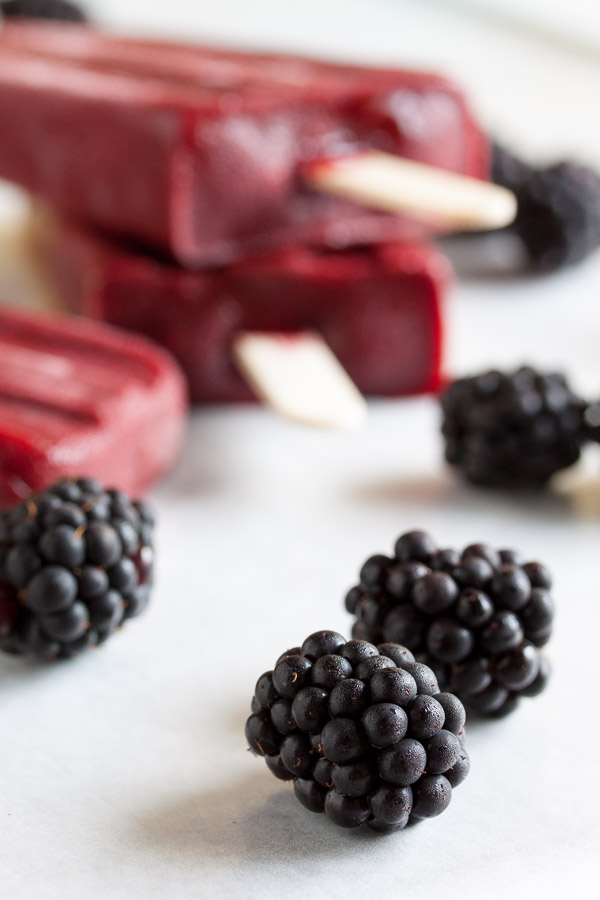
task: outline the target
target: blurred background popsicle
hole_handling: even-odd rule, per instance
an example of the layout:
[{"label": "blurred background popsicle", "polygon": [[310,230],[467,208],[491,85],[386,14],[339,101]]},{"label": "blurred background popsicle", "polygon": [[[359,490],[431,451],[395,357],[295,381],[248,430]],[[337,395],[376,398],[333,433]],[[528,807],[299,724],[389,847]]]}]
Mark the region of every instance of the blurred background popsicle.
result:
[{"label": "blurred background popsicle", "polygon": [[434,246],[420,243],[390,243],[333,252],[303,246],[246,260],[226,268],[192,273],[107,240],[42,212],[34,216],[32,232],[33,247],[56,293],[69,310],[142,333],[168,348],[180,363],[188,379],[194,402],[246,401],[254,396],[232,362],[232,349],[240,332],[312,332],[320,334],[358,387],[364,394],[393,396],[435,390],[440,384],[443,309],[452,270],[443,255]]},{"label": "blurred background popsicle", "polygon": [[187,404],[184,382],[176,365],[166,353],[141,338],[98,323],[19,312],[0,305],[0,505],[11,504],[63,476],[87,475],[138,496],[144,493],[176,461],[183,439]]},{"label": "blurred background popsicle", "polygon": [[372,149],[485,181],[488,176],[488,142],[460,91],[446,78],[426,73],[330,64],[305,59],[111,37],[85,25],[7,24],[0,30],[0,122],[5,136],[0,146],[0,175],[40,195],[77,219],[170,253],[187,266],[222,263],[258,250],[308,243],[334,247],[421,235],[432,230],[432,222],[378,212],[348,201],[323,195],[308,185],[311,163],[348,159]]}]

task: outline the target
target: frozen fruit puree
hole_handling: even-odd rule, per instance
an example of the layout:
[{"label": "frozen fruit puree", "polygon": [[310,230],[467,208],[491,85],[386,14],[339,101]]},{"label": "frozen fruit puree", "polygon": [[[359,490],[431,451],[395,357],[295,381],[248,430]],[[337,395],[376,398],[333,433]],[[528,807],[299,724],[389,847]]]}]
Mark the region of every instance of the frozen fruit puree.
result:
[{"label": "frozen fruit puree", "polygon": [[331,247],[423,236],[423,225],[398,216],[375,212],[346,201],[324,196],[306,186],[302,176],[312,161],[348,156],[369,149],[377,149],[481,179],[488,177],[488,144],[458,89],[445,78],[425,73],[329,64],[294,57],[244,53],[204,47],[125,39],[104,34],[86,25],[7,23],[0,31],[0,175],[29,189],[76,219],[168,252],[188,267],[228,262],[256,251],[312,243]]},{"label": "frozen fruit puree", "polygon": [[70,312],[81,313],[146,335],[168,348],[184,369],[194,402],[250,400],[252,394],[232,363],[232,344],[241,331],[294,332],[310,330],[320,333],[362,393],[374,395],[413,394],[439,387],[443,301],[451,270],[445,258],[432,246],[416,243],[381,244],[339,252],[326,252],[303,247],[256,257],[229,267],[192,273],[106,241],[87,231],[42,218],[34,230],[37,249]]},{"label": "frozen fruit puree", "polygon": [[28,495],[31,491],[40,490],[61,476],[86,475],[139,496],[175,462],[183,437],[186,408],[186,390],[179,369],[165,352],[147,341],[102,324],[65,317],[49,317],[0,307],[0,503],[7,505]]}]

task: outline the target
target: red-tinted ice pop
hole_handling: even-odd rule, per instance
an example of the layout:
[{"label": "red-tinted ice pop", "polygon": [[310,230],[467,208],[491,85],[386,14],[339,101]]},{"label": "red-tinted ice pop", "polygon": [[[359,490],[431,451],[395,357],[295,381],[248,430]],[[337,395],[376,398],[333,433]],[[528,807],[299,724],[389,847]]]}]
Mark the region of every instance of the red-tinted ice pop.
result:
[{"label": "red-tinted ice pop", "polygon": [[434,246],[416,243],[392,243],[331,253],[303,247],[253,258],[222,269],[192,273],[107,241],[90,232],[43,215],[36,218],[33,231],[38,257],[42,257],[63,302],[69,309],[146,335],[169,349],[184,369],[194,402],[248,400],[253,395],[233,362],[240,337],[250,333],[321,334],[358,389],[366,394],[394,396],[435,390],[440,384],[442,314],[450,273],[449,263]]},{"label": "red-tinted ice pop", "polygon": [[[83,25],[7,24],[0,31],[0,175],[29,189],[75,219],[169,253],[187,268],[228,262],[258,251],[309,244],[339,248],[357,244],[420,237],[436,228],[504,225],[511,217],[512,196],[504,189],[473,180],[488,178],[488,141],[474,119],[461,92],[445,78],[424,73],[331,64],[294,57],[244,53],[211,48],[117,38]],[[438,171],[432,183],[415,162],[471,178],[448,187]],[[407,171],[397,168],[401,157],[414,162]]]},{"label": "red-tinted ice pop", "polygon": [[53,317],[21,312],[0,306],[0,505],[9,505],[63,476],[89,476],[139,497],[174,464],[181,446],[186,418],[187,397],[183,377],[171,356],[146,340],[99,323],[68,317]]}]

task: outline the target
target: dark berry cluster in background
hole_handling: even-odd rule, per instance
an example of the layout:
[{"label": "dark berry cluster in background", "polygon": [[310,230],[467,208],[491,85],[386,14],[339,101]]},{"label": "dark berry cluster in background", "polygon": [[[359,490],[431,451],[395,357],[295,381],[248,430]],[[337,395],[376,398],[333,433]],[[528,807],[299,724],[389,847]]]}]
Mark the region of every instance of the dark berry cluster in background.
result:
[{"label": "dark berry cluster in background", "polygon": [[526,562],[519,552],[505,550],[497,551],[485,544],[472,544],[461,553],[448,549],[439,549],[427,533],[415,531],[404,534],[396,541],[394,557],[376,555],[367,560],[360,571],[359,584],[351,589],[346,598],[346,609],[356,618],[352,631],[353,637],[378,644],[382,641],[402,643],[434,671],[442,690],[453,692],[469,707],[484,715],[503,715],[514,710],[521,697],[537,696],[544,688],[550,673],[548,661],[539,649],[550,639],[554,610],[551,594],[551,575],[541,563]]},{"label": "dark berry cluster in background", "polygon": [[542,488],[554,474],[575,463],[579,458],[582,444],[589,435],[588,425],[589,409],[585,402],[571,391],[564,376],[558,373],[543,374],[530,367],[523,367],[514,372],[504,373],[493,370],[475,376],[458,379],[449,386],[441,397],[446,460],[458,469],[470,481],[479,485],[512,488]]},{"label": "dark berry cluster in background", "polygon": [[427,666],[417,663],[411,651],[395,643],[373,644],[360,640],[348,640],[333,631],[322,631],[309,636],[301,646],[287,651],[278,659],[273,670],[264,673],[257,681],[251,714],[246,723],[246,737],[251,750],[264,757],[271,772],[282,780],[293,780],[296,797],[309,811],[322,812],[338,826],[350,828],[365,824],[376,832],[389,833],[403,829],[409,822],[439,815],[449,806],[453,790],[469,773],[469,760],[464,744],[465,711],[461,703],[453,694],[441,692],[434,674]]},{"label": "dark berry cluster in background", "polygon": [[60,21],[83,22],[87,21],[87,16],[78,5],[64,0],[0,0],[0,12],[5,19],[30,18],[39,18]]},{"label": "dark berry cluster in background", "polygon": [[543,168],[532,167],[497,145],[493,153],[491,180],[514,191],[517,199],[517,216],[510,229],[521,241],[527,253],[531,266],[539,271],[551,271],[583,260],[600,246],[600,176],[588,167],[570,162],[562,162]]},{"label": "dark berry cluster in background", "polygon": [[84,478],[76,480],[62,479],[45,491],[31,496],[16,507],[0,514],[0,649],[13,654],[31,653],[47,659],[70,658],[88,647],[104,643],[125,621],[141,613],[147,605],[151,588],[153,568],[153,517],[146,504],[132,501],[124,492],[103,489],[95,480]]}]

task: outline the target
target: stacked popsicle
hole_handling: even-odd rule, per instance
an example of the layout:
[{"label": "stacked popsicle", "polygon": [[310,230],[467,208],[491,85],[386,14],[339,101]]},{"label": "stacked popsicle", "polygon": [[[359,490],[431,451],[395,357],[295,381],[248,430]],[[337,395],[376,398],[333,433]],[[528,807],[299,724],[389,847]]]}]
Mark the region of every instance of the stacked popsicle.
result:
[{"label": "stacked popsicle", "polygon": [[33,236],[60,289],[60,295],[69,310],[143,333],[167,347],[183,366],[195,402],[246,401],[253,395],[232,360],[232,348],[241,335],[258,332],[297,334],[309,329],[321,335],[361,391],[375,395],[411,393],[438,389],[442,327],[441,307],[450,272],[447,261],[434,246],[413,242],[383,243],[333,252],[305,245],[248,258],[222,269],[188,272],[171,263],[140,254],[134,255],[120,245],[63,222],[37,216]]},{"label": "stacked popsicle", "polygon": [[169,253],[187,268],[222,264],[261,250],[307,243],[337,247],[425,234],[423,224],[322,195],[306,185],[312,165],[326,160],[347,159],[367,150],[378,150],[467,175],[487,178],[488,143],[471,117],[461,93],[443,78],[417,73],[326,64],[291,57],[256,55],[197,47],[118,39],[81,25],[8,24],[0,32],[0,120],[7,125],[0,150],[0,174],[38,194],[78,220]]},{"label": "stacked popsicle", "polygon": [[[421,241],[432,232],[464,223],[482,224],[477,194],[469,206],[471,181],[459,184],[467,203],[450,216],[444,202],[444,186],[422,187],[420,166],[410,169],[399,199],[393,197],[394,173],[385,168],[401,157],[478,179],[487,178],[488,144],[457,88],[441,77],[418,73],[327,64],[291,57],[262,55],[110,37],[86,26],[20,23],[5,26],[0,33],[0,123],[7,125],[0,148],[0,173],[48,201],[72,221],[68,226],[46,225],[36,233],[66,283],[69,308],[145,333],[168,347],[184,367],[195,400],[239,400],[251,396],[232,363],[237,334],[249,331],[283,332],[318,331],[363,392],[395,395],[436,388],[440,370],[440,311],[449,271],[439,253]],[[355,196],[367,206],[333,194]]]},{"label": "stacked popsicle", "polygon": [[423,240],[433,232],[465,225],[504,224],[512,213],[511,194],[483,183],[488,174],[488,144],[459,91],[444,78],[420,73],[329,64],[296,58],[118,38],[81,25],[21,22],[4,26],[0,32],[0,174],[54,205],[70,224],[46,223],[35,233],[70,309],[144,333],[168,347],[183,366],[195,401],[241,400],[252,396],[233,364],[234,356],[259,394],[265,387],[248,332],[288,333],[313,332],[325,340],[362,392],[389,395],[434,389],[440,378],[441,307],[449,275],[444,258]]}]

